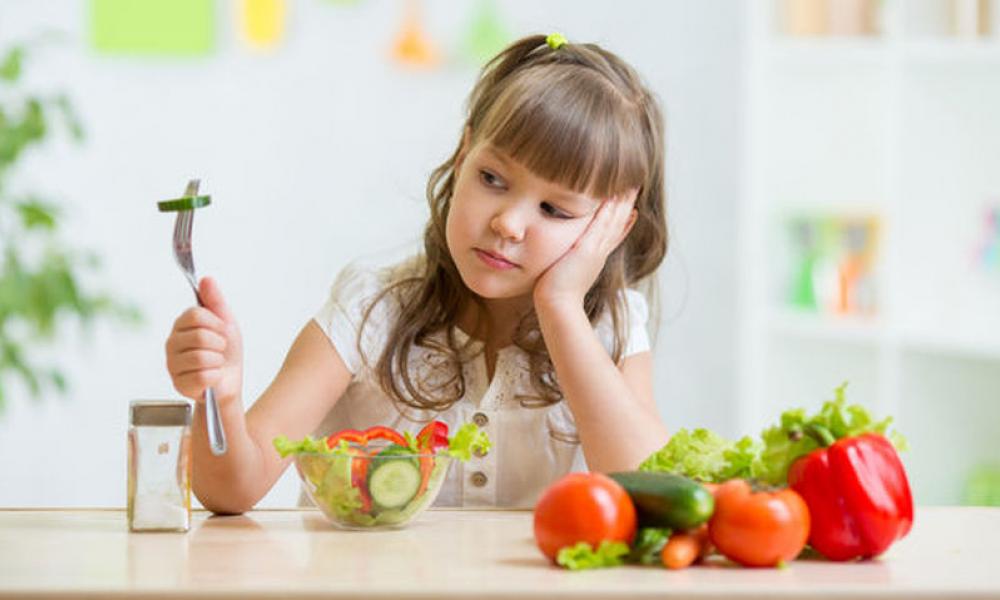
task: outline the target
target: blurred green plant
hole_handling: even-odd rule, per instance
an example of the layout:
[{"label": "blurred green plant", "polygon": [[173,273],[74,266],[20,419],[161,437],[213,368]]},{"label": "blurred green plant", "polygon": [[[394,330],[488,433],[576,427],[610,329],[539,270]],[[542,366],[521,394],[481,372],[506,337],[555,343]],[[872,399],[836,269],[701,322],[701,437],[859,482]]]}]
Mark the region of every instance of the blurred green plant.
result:
[{"label": "blurred green plant", "polygon": [[104,293],[90,293],[83,289],[81,279],[85,272],[99,270],[100,262],[95,253],[68,247],[60,240],[61,212],[58,206],[36,193],[13,191],[11,182],[18,166],[31,150],[43,144],[56,128],[63,128],[77,144],[84,139],[83,128],[67,97],[27,93],[21,89],[27,46],[18,45],[0,53],[0,407],[3,414],[10,384],[19,379],[34,400],[40,400],[48,389],[65,395],[68,387],[66,377],[58,365],[43,366],[35,363],[31,348],[53,342],[74,319],[85,327],[101,316],[134,324],[142,319],[137,309],[117,302]]}]

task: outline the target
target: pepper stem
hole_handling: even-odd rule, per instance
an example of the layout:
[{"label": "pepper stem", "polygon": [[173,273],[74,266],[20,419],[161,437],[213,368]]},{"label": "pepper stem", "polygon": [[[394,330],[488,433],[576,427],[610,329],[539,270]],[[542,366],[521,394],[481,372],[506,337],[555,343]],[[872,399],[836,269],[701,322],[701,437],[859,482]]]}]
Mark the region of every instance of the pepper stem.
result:
[{"label": "pepper stem", "polygon": [[824,426],[813,424],[809,424],[804,428],[804,433],[813,439],[822,447],[827,447],[835,443],[836,439],[830,431]]}]

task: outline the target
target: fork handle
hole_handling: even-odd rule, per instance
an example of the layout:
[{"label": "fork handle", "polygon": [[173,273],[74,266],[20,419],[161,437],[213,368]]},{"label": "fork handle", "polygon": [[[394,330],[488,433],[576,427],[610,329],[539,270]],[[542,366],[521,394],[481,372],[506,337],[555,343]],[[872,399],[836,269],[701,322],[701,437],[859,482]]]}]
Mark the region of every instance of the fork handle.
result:
[{"label": "fork handle", "polygon": [[[206,403],[206,426],[210,444],[210,448],[213,455],[218,456],[225,454],[227,450],[227,444],[225,432],[222,424],[213,390],[210,387],[206,389],[204,394]],[[204,306],[196,282],[192,281],[190,282],[199,306]]]},{"label": "fork handle", "polygon": [[207,419],[206,424],[212,454],[217,456],[225,454],[227,450],[227,445],[225,433],[222,426],[217,403],[212,388],[206,388],[205,393]]}]

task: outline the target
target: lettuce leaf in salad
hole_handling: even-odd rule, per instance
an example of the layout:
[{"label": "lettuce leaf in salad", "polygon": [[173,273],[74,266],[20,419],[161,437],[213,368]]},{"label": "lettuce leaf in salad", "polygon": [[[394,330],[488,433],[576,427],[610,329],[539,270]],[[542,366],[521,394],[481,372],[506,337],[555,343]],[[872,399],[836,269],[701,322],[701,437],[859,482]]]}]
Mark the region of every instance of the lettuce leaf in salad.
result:
[{"label": "lettuce leaf in salad", "polygon": [[[332,461],[327,458],[318,458],[314,461],[321,471],[318,478],[310,477],[310,482],[316,485],[313,495],[316,501],[327,507],[341,519],[363,525],[370,525],[375,519],[363,512],[363,503],[360,490],[352,485],[350,481],[350,456],[343,456],[336,452],[336,456]],[[338,464],[338,461],[347,461],[347,464]],[[303,465],[308,470],[309,464]]]},{"label": "lettuce leaf in salad", "polygon": [[[449,447],[441,452],[465,462],[470,460],[473,451],[477,450],[483,452],[488,451],[492,446],[487,434],[474,423],[466,423],[449,440]],[[293,441],[282,434],[273,439],[272,443],[282,458],[296,454],[350,454],[350,444],[342,439],[339,444],[332,448],[327,446],[325,439],[317,439],[307,435],[301,441]],[[408,446],[416,454],[421,453],[416,438],[408,431],[403,434]]]},{"label": "lettuce leaf in salad", "polygon": [[460,428],[449,440],[449,446],[445,453],[464,462],[470,460],[473,451],[477,450],[481,452],[487,452],[491,447],[491,443],[486,433],[473,423],[467,423]]},{"label": "lettuce leaf in salad", "polygon": [[630,553],[628,545],[623,542],[611,542],[606,540],[601,542],[596,551],[588,542],[580,542],[572,546],[568,546],[559,550],[556,560],[557,564],[574,571],[580,570],[619,566],[625,564],[625,559]]},{"label": "lettuce leaf in salad", "polygon": [[407,447],[415,454],[421,454],[422,452],[419,446],[418,440],[416,438],[410,431],[403,432],[403,436],[406,441]]},{"label": "lettuce leaf in salad", "polygon": [[272,440],[273,445],[282,458],[295,454],[333,454],[338,452],[338,448],[330,448],[327,444],[325,438],[315,439],[308,435],[302,440],[295,442],[283,435],[279,435]]}]

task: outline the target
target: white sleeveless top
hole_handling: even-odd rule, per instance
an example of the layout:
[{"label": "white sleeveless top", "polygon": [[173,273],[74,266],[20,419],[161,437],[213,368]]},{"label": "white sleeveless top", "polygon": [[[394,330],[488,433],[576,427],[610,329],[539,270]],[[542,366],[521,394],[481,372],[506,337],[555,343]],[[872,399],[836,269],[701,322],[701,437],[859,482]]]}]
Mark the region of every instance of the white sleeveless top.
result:
[{"label": "white sleeveless top", "polygon": [[[481,341],[472,342],[472,358],[464,364],[465,395],[447,410],[437,413],[396,404],[382,391],[358,351],[357,337],[366,308],[378,293],[394,281],[420,272],[421,256],[386,267],[346,266],[337,277],[326,301],[314,317],[354,376],[345,392],[312,435],[319,437],[344,429],[364,429],[378,424],[414,433],[433,418],[448,423],[451,434],[466,422],[476,422],[490,437],[493,447],[484,457],[473,456],[466,464],[454,460],[434,506],[532,508],[544,488],[567,472],[587,470],[573,416],[565,401],[541,408],[524,408],[516,397],[537,395],[530,382],[527,354],[512,345],[499,350],[492,381],[488,379]],[[364,330],[361,348],[371,365],[375,365],[387,341],[388,330],[395,316],[394,302],[387,296],[374,308]],[[626,290],[625,356],[649,350],[649,339],[646,330],[647,306],[642,294],[634,290]],[[436,375],[427,363],[427,349],[415,348],[411,351],[411,372],[432,380]],[[614,334],[608,314],[594,328],[610,355]],[[459,345],[467,341],[469,337],[456,326],[453,331]],[[303,494],[299,504],[309,504]]]}]

